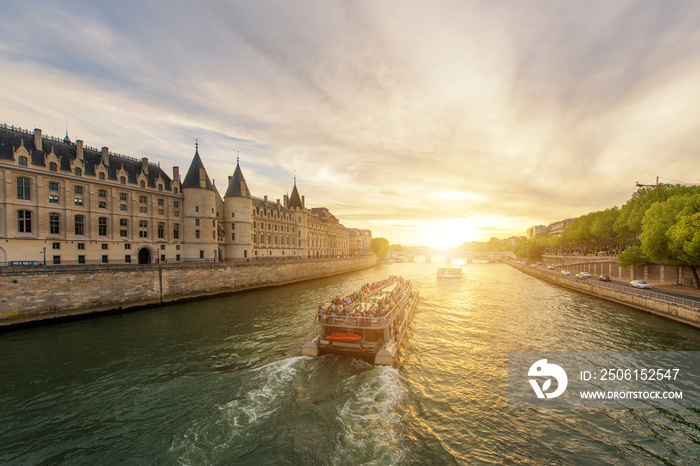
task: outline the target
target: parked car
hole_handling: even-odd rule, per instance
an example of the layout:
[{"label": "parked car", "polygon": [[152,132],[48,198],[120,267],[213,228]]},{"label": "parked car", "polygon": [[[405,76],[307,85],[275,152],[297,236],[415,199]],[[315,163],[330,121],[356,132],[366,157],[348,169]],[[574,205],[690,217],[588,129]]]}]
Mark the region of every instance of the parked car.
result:
[{"label": "parked car", "polygon": [[553,270],[555,269],[553,265],[548,265],[547,268],[549,270]]},{"label": "parked car", "polygon": [[591,277],[592,275],[590,273],[586,272],[580,272],[579,274],[580,278],[586,279]]},{"label": "parked car", "polygon": [[610,282],[612,281],[610,277],[606,275],[600,275],[599,280],[599,281]]},{"label": "parked car", "polygon": [[569,276],[571,275],[571,272],[567,270],[562,270],[561,273],[562,275]]},{"label": "parked car", "polygon": [[630,286],[633,287],[640,288],[638,289],[645,288],[650,288],[650,285],[646,282],[642,280],[633,280],[630,282]]}]

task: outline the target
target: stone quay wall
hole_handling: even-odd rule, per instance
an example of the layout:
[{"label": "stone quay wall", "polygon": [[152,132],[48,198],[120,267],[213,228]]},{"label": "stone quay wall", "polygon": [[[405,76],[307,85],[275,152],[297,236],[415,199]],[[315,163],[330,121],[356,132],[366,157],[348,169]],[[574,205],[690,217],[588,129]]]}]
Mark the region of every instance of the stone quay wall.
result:
[{"label": "stone quay wall", "polygon": [[695,287],[694,278],[689,267],[685,266],[665,266],[661,264],[651,262],[643,266],[623,268],[618,265],[615,257],[600,257],[553,255],[546,255],[542,258],[548,265],[550,264],[562,269],[566,267],[573,275],[583,271],[590,273],[596,278],[601,275],[607,275],[614,279],[625,280],[644,280],[652,284],[663,285],[681,285]]},{"label": "stone quay wall", "polygon": [[196,263],[127,266],[123,265],[40,267],[0,267],[0,326],[104,311],[121,310],[153,306],[177,301],[201,298],[258,288],[281,285],[369,268],[377,264],[376,255],[346,258],[283,260],[252,262]]},{"label": "stone quay wall", "polygon": [[700,309],[679,303],[665,301],[649,296],[640,295],[632,290],[621,290],[609,288],[597,284],[595,280],[577,280],[544,270],[518,264],[511,263],[510,265],[530,275],[558,285],[604,299],[615,302],[695,327],[700,329]]}]

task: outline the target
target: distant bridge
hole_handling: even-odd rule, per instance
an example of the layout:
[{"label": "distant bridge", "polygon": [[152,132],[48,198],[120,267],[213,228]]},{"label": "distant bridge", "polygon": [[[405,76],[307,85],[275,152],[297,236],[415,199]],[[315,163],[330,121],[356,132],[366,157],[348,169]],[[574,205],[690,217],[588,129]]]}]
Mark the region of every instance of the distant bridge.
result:
[{"label": "distant bridge", "polygon": [[511,252],[472,251],[453,251],[435,250],[427,249],[412,249],[405,251],[388,253],[386,259],[391,259],[397,261],[404,260],[410,262],[420,256],[424,257],[426,262],[437,261],[451,262],[456,259],[463,260],[467,262],[482,261],[495,262],[514,261],[518,258]]}]

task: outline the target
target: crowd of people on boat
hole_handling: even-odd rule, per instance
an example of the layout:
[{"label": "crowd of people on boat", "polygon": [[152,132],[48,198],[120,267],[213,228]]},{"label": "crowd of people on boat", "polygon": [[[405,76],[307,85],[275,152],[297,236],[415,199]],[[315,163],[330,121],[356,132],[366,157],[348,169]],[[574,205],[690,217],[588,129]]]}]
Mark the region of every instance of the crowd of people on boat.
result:
[{"label": "crowd of people on boat", "polygon": [[[392,275],[386,279],[370,283],[364,284],[360,290],[344,298],[336,298],[327,306],[320,305],[318,309],[319,320],[324,323],[335,322],[338,317],[345,317],[346,323],[353,323],[358,326],[373,323],[373,318],[382,318],[388,316],[410,287],[410,281],[398,276]],[[398,283],[389,291],[382,291],[382,289],[394,282]],[[363,302],[364,297],[368,299],[371,295],[376,297],[370,301]],[[346,322],[347,320],[355,318],[356,322]]]}]

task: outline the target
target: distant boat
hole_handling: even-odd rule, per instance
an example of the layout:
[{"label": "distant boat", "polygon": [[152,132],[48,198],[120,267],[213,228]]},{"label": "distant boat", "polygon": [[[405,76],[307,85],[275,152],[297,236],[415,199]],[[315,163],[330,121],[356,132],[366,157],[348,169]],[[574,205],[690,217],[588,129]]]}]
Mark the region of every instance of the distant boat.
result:
[{"label": "distant boat", "polygon": [[460,279],[462,278],[462,267],[440,267],[437,271],[437,278]]},{"label": "distant boat", "polygon": [[327,354],[343,355],[362,359],[376,365],[392,365],[400,347],[403,338],[418,302],[418,292],[413,292],[411,281],[393,275],[385,280],[366,285],[357,292],[324,308],[320,307],[315,317],[316,328],[315,337],[302,348],[302,355],[315,357]]}]

